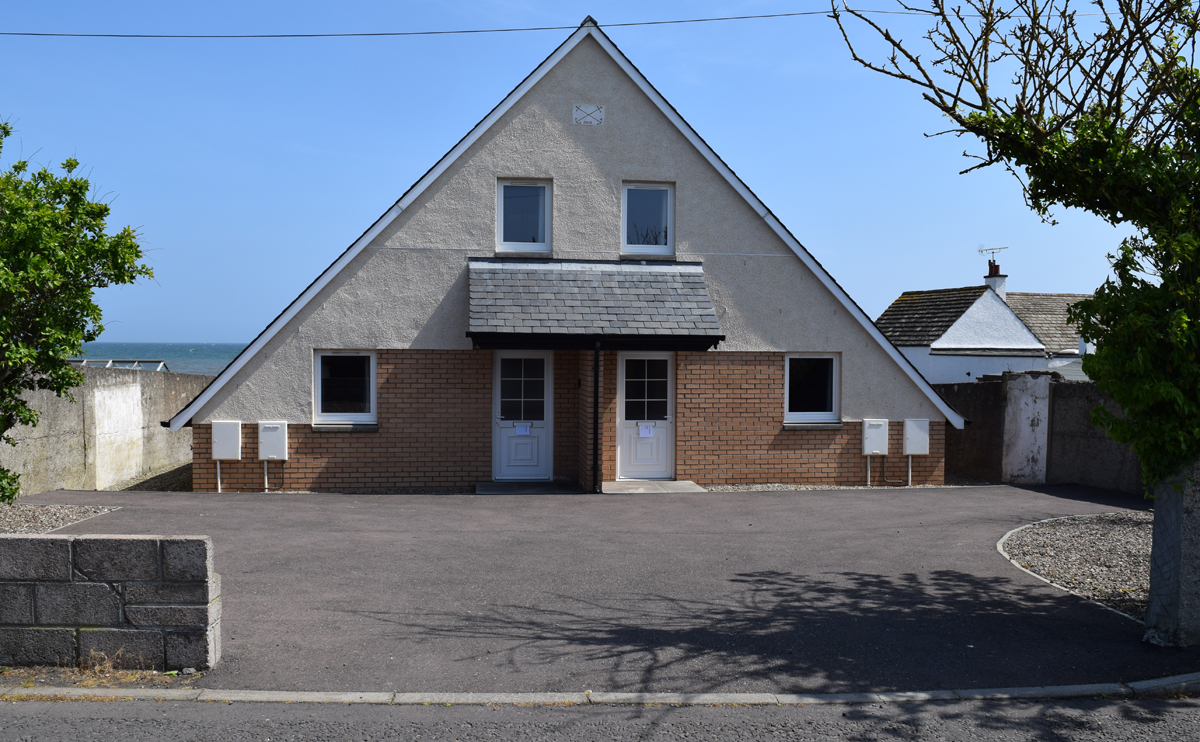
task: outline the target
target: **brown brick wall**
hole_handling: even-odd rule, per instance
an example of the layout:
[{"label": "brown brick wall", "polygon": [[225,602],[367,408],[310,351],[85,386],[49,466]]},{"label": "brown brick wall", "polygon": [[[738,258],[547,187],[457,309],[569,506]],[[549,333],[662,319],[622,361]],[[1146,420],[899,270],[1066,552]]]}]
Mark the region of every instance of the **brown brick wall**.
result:
[{"label": "brown brick wall", "polygon": [[[319,431],[306,424],[289,423],[289,461],[270,463],[270,489],[325,491],[398,491],[423,488],[469,488],[492,477],[492,351],[384,350],[378,352],[378,432]],[[676,476],[704,485],[762,483],[865,485],[867,464],[861,453],[861,423],[847,423],[840,429],[783,429],[783,362],[781,353],[717,352],[679,352],[676,359]],[[555,477],[561,481],[576,481],[590,491],[592,476],[592,351],[561,351],[554,354]],[[617,352],[601,353],[601,473],[604,481],[616,479]],[[242,461],[221,463],[224,491],[263,491],[263,463],[257,460],[257,424],[244,423]],[[931,421],[931,455],[913,458],[913,484],[941,484],[944,480],[945,424]],[[195,425],[193,432],[193,481],[195,491],[216,491],[216,464],[211,459],[211,426]],[[891,456],[872,460],[873,484],[883,485],[885,478],[907,483],[907,458],[900,456],[903,422],[892,420],[889,431]]]},{"label": "brown brick wall", "polygon": [[[676,478],[690,479],[702,485],[760,483],[786,483],[810,485],[866,485],[866,460],[861,454],[861,422],[848,422],[840,429],[784,429],[783,424],[784,363],[782,353],[722,352],[679,352],[676,357]],[[913,456],[913,484],[940,484],[944,482],[945,423],[930,421],[930,456]],[[898,454],[902,449],[903,421],[889,422],[889,449],[894,455],[872,459],[872,484],[884,485],[883,469],[887,478],[907,484],[907,458]]]},{"label": "brown brick wall", "polygon": [[[479,350],[380,350],[377,355],[378,432],[317,431],[307,424],[288,423],[289,461],[270,463],[271,489],[326,491],[382,491],[418,488],[468,488],[491,479],[492,352]],[[257,423],[243,423],[242,460],[222,463],[222,486],[225,491],[263,491],[263,463],[257,460]],[[193,432],[193,488],[198,491],[216,491],[216,462],[211,460],[211,425],[195,425]]]}]

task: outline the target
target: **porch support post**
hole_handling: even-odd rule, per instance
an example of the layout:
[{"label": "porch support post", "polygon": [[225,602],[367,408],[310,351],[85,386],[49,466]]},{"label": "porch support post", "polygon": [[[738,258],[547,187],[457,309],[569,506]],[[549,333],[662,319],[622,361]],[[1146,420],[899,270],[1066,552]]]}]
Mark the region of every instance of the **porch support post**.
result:
[{"label": "porch support post", "polygon": [[601,492],[600,468],[600,441],[599,437],[600,425],[600,391],[599,384],[600,362],[600,351],[601,343],[597,340],[593,353],[593,428],[592,432],[593,438],[592,454],[593,476],[593,490],[596,494]]}]

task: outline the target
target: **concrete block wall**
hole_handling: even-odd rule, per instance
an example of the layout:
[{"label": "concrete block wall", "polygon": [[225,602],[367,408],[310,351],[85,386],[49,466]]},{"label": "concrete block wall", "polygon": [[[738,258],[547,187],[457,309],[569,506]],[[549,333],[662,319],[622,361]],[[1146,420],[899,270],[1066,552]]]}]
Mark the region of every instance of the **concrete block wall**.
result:
[{"label": "concrete block wall", "polygon": [[23,495],[58,489],[117,489],[141,478],[189,463],[191,459],[192,436],[190,428],[175,432],[160,426],[160,422],[169,419],[204,389],[214,377],[164,372],[84,367],[85,384],[72,390],[73,401],[43,390],[27,393],[27,401],[42,417],[37,427],[19,427],[12,432],[17,446],[0,446],[0,465],[20,474]]},{"label": "concrete block wall", "polygon": [[188,668],[203,669],[213,667],[221,657],[221,588],[219,575],[213,571],[213,543],[207,536],[12,535],[0,533],[0,665],[19,666],[42,665],[74,666],[100,652],[121,668],[173,670]]}]

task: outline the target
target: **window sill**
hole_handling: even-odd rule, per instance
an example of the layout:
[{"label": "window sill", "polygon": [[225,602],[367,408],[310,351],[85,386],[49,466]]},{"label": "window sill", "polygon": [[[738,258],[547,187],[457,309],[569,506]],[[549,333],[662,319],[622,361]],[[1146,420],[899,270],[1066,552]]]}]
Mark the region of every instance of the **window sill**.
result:
[{"label": "window sill", "polygon": [[318,432],[378,432],[378,423],[312,423],[312,430]]},{"label": "window sill", "polygon": [[785,422],[783,425],[784,429],[842,429],[845,425],[841,422]]},{"label": "window sill", "polygon": [[674,252],[668,253],[637,253],[621,252],[620,259],[626,261],[639,261],[643,260],[654,261],[676,261],[676,256]]},{"label": "window sill", "polygon": [[527,258],[542,258],[549,259],[553,257],[553,252],[551,249],[539,250],[526,250],[506,248],[497,248],[494,254],[496,258],[504,257]]}]

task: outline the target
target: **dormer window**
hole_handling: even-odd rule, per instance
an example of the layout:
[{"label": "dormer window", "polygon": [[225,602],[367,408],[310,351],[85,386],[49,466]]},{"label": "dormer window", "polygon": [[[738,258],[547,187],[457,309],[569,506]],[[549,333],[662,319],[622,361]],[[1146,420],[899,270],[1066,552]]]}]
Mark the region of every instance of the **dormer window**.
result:
[{"label": "dormer window", "polygon": [[626,254],[645,254],[670,255],[674,253],[673,186],[665,184],[626,183],[623,189],[622,229],[623,239],[622,252]]},{"label": "dormer window", "polygon": [[501,180],[498,185],[497,220],[497,251],[536,252],[551,252],[550,216],[551,212],[551,183],[543,181]]}]

